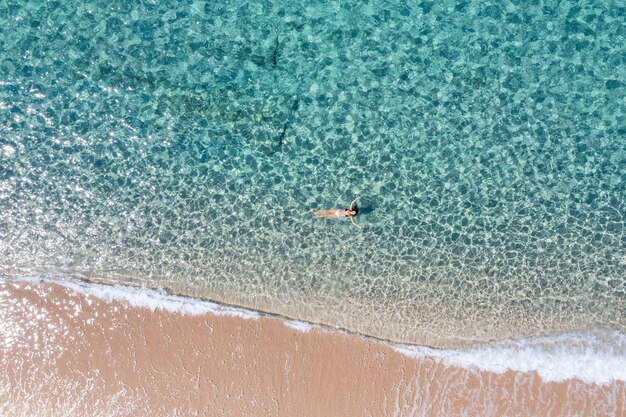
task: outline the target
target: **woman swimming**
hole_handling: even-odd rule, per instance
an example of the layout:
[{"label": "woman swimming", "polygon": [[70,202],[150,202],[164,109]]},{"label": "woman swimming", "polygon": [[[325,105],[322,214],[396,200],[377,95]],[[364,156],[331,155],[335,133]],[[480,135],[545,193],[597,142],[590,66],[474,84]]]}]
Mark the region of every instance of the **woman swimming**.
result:
[{"label": "woman swimming", "polygon": [[354,216],[358,215],[358,207],[354,204],[362,197],[358,197],[352,201],[348,209],[333,209],[313,210],[313,218],[340,218],[349,217],[353,225],[360,227],[354,220]]}]

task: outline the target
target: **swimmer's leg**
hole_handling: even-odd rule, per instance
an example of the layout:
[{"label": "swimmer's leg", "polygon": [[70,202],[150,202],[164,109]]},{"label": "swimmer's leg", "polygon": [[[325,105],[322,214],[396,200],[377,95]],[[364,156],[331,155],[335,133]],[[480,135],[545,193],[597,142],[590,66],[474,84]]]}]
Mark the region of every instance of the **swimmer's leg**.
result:
[{"label": "swimmer's leg", "polygon": [[335,213],[326,213],[322,214],[318,214],[313,216],[313,218],[333,218],[337,217],[333,214]]}]

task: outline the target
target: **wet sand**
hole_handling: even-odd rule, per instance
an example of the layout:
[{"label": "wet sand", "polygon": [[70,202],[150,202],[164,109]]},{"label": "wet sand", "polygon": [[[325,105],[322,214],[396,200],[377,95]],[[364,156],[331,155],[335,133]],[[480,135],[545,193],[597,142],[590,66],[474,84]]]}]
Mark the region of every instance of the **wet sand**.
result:
[{"label": "wet sand", "polygon": [[195,315],[136,307],[117,301],[109,301],[78,293],[56,284],[0,280],[0,416],[148,416],[259,416],[618,416],[626,414],[626,383],[620,381],[604,385],[591,384],[576,380],[545,382],[534,372],[523,373],[511,371],[502,374],[443,365],[438,359],[418,359],[403,355],[387,345],[371,339],[323,329],[298,330],[273,317],[247,318],[210,313]]}]

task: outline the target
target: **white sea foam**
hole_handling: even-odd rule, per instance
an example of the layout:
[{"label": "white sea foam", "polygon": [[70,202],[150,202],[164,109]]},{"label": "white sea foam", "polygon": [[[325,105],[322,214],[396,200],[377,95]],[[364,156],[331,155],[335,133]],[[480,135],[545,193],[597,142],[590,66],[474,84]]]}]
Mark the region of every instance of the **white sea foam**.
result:
[{"label": "white sea foam", "polygon": [[300,321],[292,320],[285,320],[283,323],[287,326],[301,332],[307,333],[312,330],[316,326],[310,323]]},{"label": "white sea foam", "polygon": [[[487,345],[469,349],[435,349],[421,346],[390,344],[394,349],[411,357],[424,358],[429,357],[441,360],[444,364],[469,368],[475,368],[500,373],[510,370],[523,372],[536,371],[545,381],[557,381],[576,378],[589,383],[605,384],[615,380],[626,381],[626,334],[613,331],[595,330],[582,333],[571,333],[518,340],[504,340]],[[257,319],[261,317],[260,313],[238,308],[220,305],[212,302],[172,295],[149,289],[103,285],[74,281],[34,277],[22,277],[18,279],[37,283],[43,281],[61,285],[79,293],[92,296],[109,301],[121,301],[136,307],[193,315],[210,314],[225,316],[235,316],[247,319]],[[306,333],[317,326],[313,324],[294,320],[283,320],[285,325]]]},{"label": "white sea foam", "polygon": [[176,312],[188,315],[200,315],[209,313],[221,316],[235,316],[247,319],[260,319],[260,313],[240,308],[220,305],[209,301],[167,294],[163,292],[150,289],[111,285],[104,285],[79,281],[62,280],[34,277],[23,277],[19,279],[39,282],[44,281],[63,286],[81,294],[93,296],[108,301],[120,301],[135,307],[144,308],[151,310],[162,310],[170,312]]},{"label": "white sea foam", "polygon": [[444,364],[469,368],[475,368],[500,373],[510,370],[525,372],[536,371],[544,381],[561,381],[567,379],[579,379],[588,383],[606,384],[616,380],[626,381],[626,334],[613,331],[595,330],[583,333],[572,333],[517,340],[506,340],[471,349],[434,349],[425,347],[401,345],[393,345],[396,350],[407,355],[420,358],[431,357],[440,359]]}]

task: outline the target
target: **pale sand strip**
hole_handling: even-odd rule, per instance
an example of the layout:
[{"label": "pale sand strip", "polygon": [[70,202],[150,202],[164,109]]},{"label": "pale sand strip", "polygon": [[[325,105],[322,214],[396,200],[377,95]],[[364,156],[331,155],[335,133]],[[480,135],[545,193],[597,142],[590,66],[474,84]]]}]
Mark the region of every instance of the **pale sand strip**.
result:
[{"label": "pale sand strip", "polygon": [[442,365],[438,360],[410,358],[377,341],[316,328],[302,332],[287,326],[279,319],[266,317],[255,320],[209,314],[196,316],[132,307],[120,302],[109,302],[75,293],[56,284],[0,281],[0,416],[263,416],[558,416],[626,416],[626,384],[622,382],[599,386],[575,380],[545,383],[534,373],[507,372],[503,375]]}]

